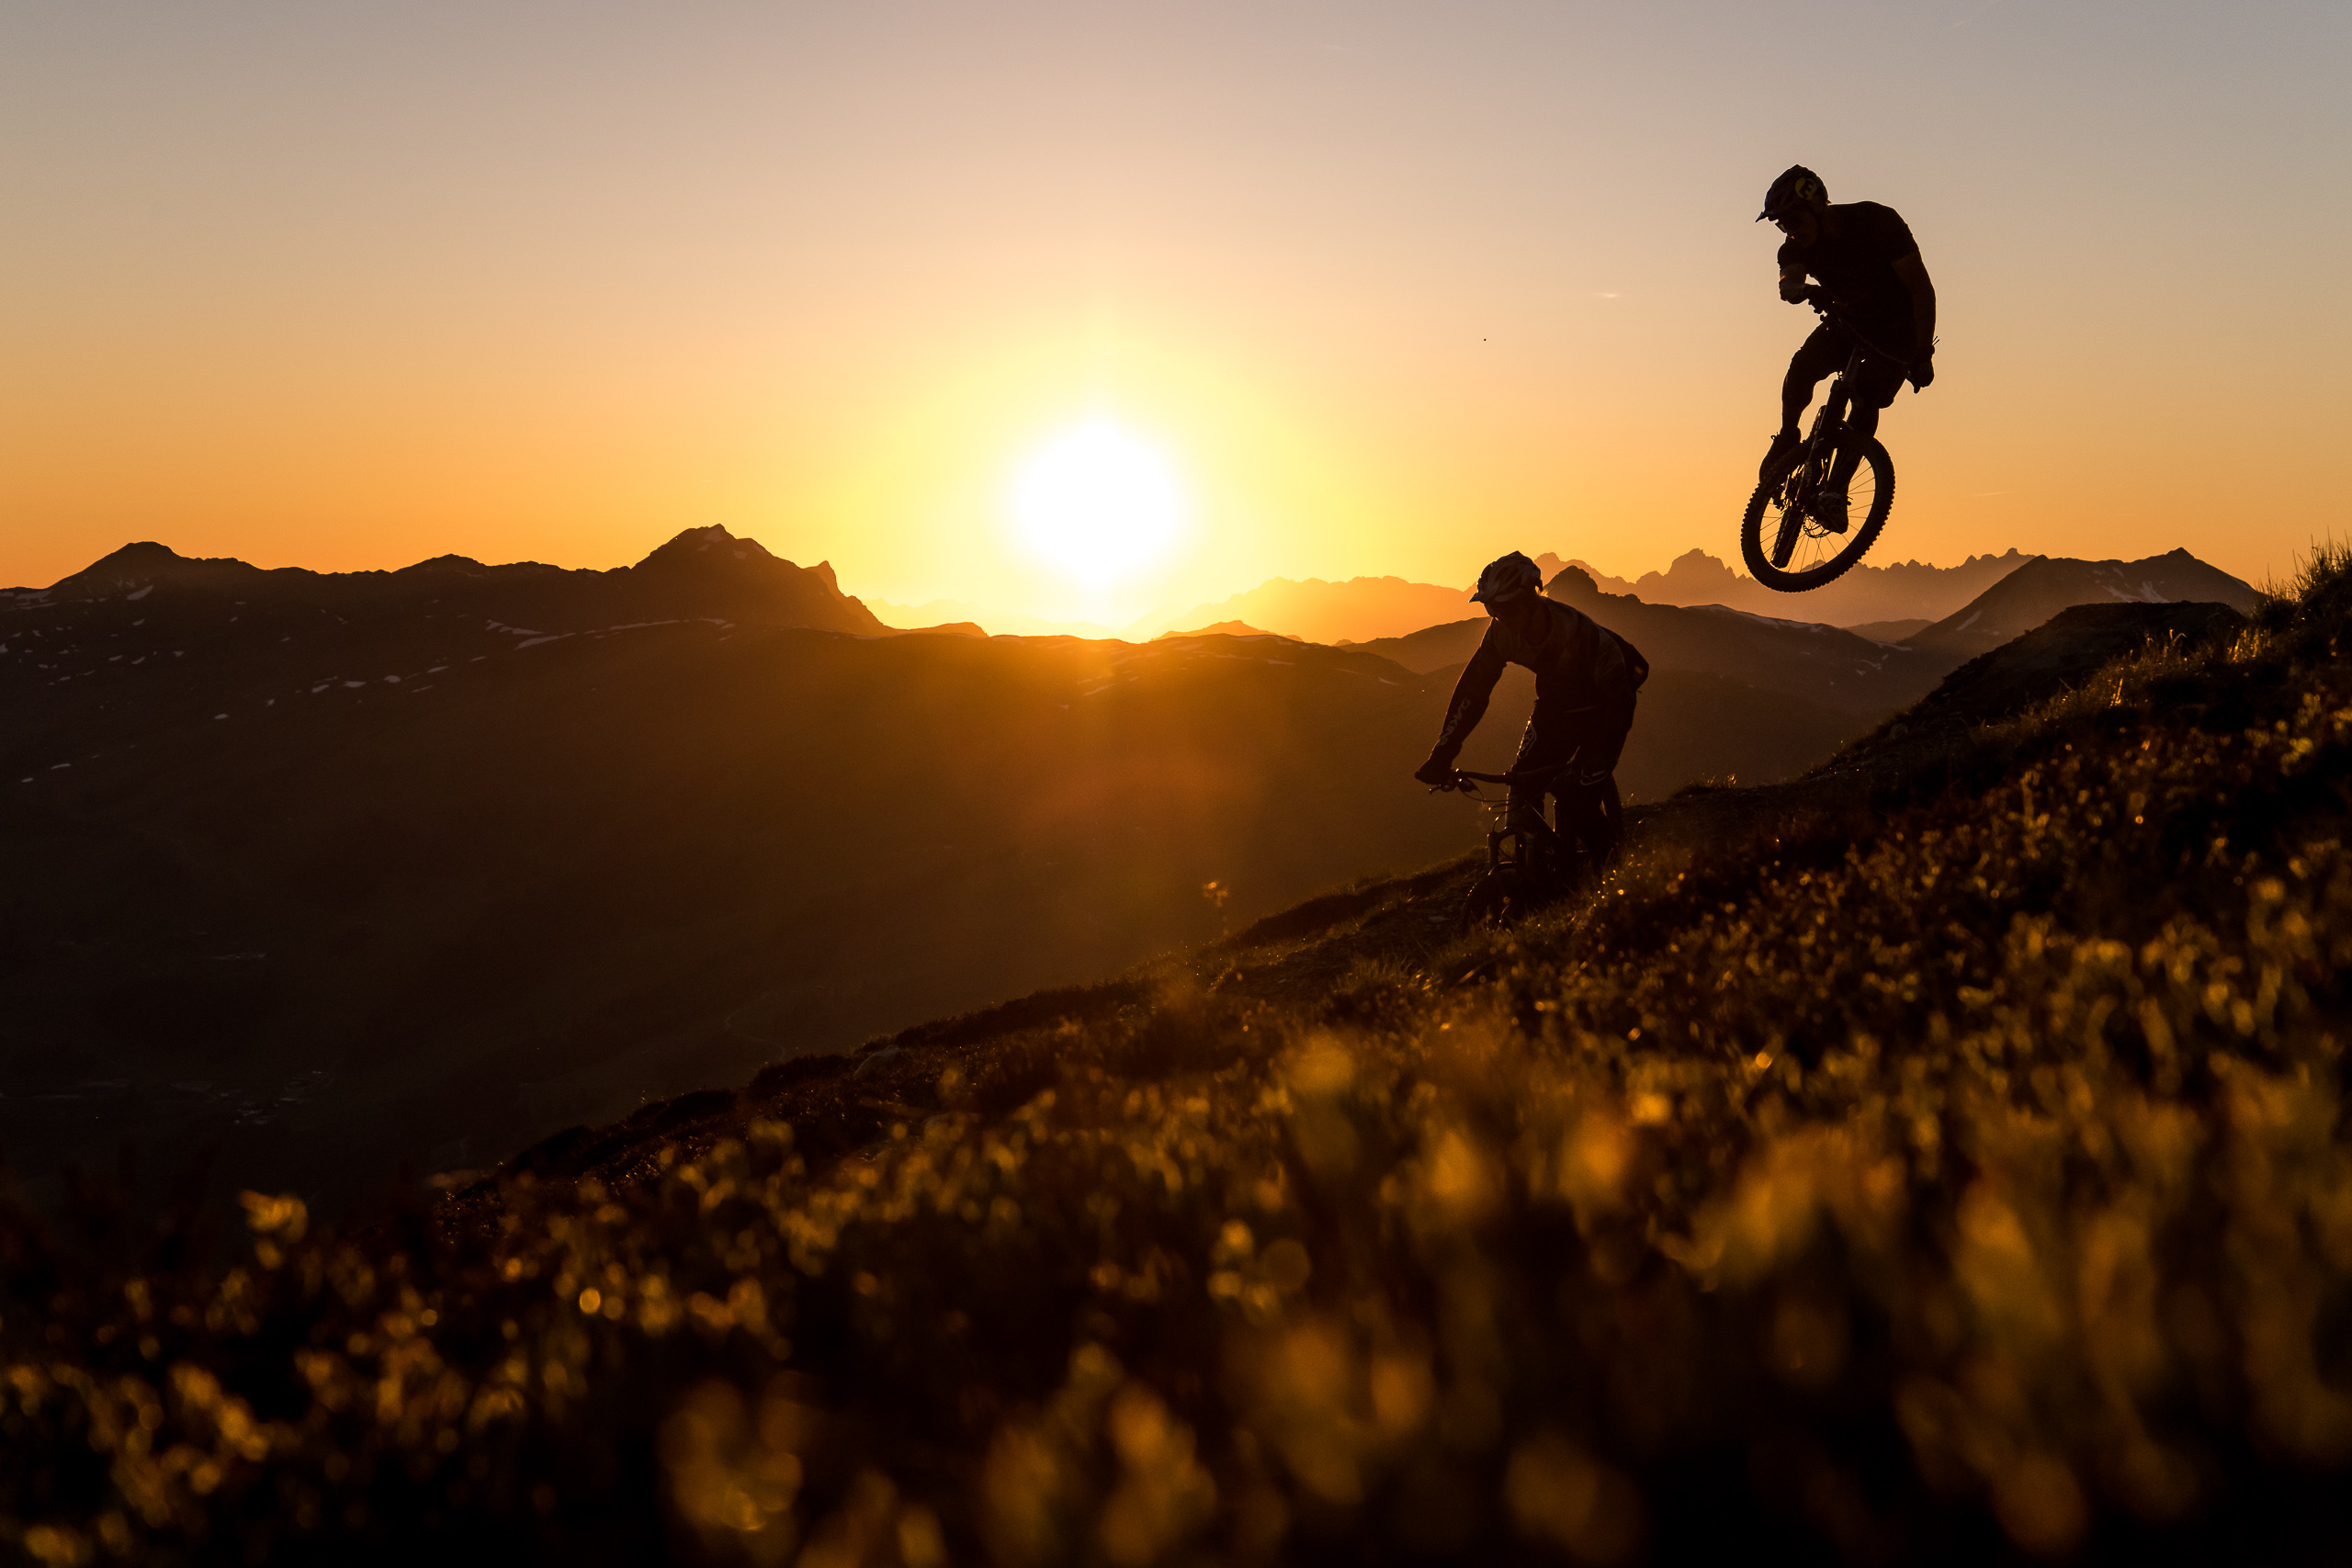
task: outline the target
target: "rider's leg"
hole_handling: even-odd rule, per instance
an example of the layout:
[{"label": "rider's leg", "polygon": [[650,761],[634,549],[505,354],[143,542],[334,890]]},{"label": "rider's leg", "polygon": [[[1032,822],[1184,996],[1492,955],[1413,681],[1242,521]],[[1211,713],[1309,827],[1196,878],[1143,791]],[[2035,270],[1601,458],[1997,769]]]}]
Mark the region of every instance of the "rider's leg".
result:
[{"label": "rider's leg", "polygon": [[1612,862],[1623,840],[1623,801],[1618,784],[1612,773],[1600,784],[1596,790],[1603,832],[1602,848],[1596,856],[1604,870]]},{"label": "rider's leg", "polygon": [[1622,799],[1613,772],[1630,731],[1634,704],[1630,694],[1620,701],[1583,714],[1575,764],[1561,779],[1559,818],[1562,838],[1582,847],[1593,875],[1606,872],[1622,839]]},{"label": "rider's leg", "polygon": [[1774,484],[1789,471],[1803,437],[1798,424],[1819,382],[1843,365],[1843,352],[1825,328],[1819,328],[1798,347],[1791,361],[1781,389],[1782,424],[1759,468],[1759,483]]},{"label": "rider's leg", "polygon": [[[1544,769],[1565,761],[1576,753],[1577,737],[1573,725],[1539,697],[1510,769],[1514,773]],[[1509,797],[1508,817],[1510,827],[1521,830],[1521,842],[1523,852],[1531,853],[1544,841],[1546,797],[1554,792],[1548,783],[1512,785]]]},{"label": "rider's leg", "polygon": [[1812,400],[1814,390],[1823,379],[1843,368],[1849,351],[1826,325],[1819,326],[1802,343],[1792,355],[1781,387],[1782,433],[1792,435],[1799,433],[1799,421]]},{"label": "rider's leg", "polygon": [[1613,779],[1606,775],[1600,781],[1564,780],[1560,795],[1560,829],[1563,839],[1579,848],[1595,874],[1604,868],[1617,840],[1616,828],[1610,807],[1615,797]]},{"label": "rider's leg", "polygon": [[1842,444],[1826,487],[1830,492],[1846,492],[1860,460],[1862,440],[1874,436],[1882,409],[1891,402],[1903,379],[1901,368],[1873,355],[1864,355],[1851,378],[1851,400],[1846,423],[1859,439]]}]

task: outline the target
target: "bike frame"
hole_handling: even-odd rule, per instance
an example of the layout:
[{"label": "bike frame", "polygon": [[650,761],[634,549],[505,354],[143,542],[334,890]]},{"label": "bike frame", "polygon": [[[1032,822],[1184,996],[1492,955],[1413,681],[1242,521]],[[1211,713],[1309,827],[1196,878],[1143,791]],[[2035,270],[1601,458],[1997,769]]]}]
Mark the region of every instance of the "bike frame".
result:
[{"label": "bike frame", "polygon": [[[1490,796],[1478,793],[1472,783],[1457,783],[1455,787],[1490,814],[1487,838],[1489,871],[1515,870],[1532,877],[1546,874],[1537,857],[1547,856],[1552,868],[1566,869],[1565,840],[1556,829],[1544,818],[1541,795],[1536,808],[1523,824],[1511,821],[1510,796]],[[1573,760],[1546,768],[1503,774],[1483,773],[1457,771],[1456,780],[1497,784],[1514,788],[1547,785],[1573,763]]]},{"label": "bike frame", "polygon": [[1782,486],[1787,510],[1807,519],[1813,494],[1826,480],[1835,459],[1839,436],[1845,432],[1851,400],[1847,382],[1857,371],[1859,360],[1869,345],[1859,332],[1826,307],[1815,306],[1825,321],[1849,339],[1851,347],[1846,366],[1832,378],[1827,396]]}]

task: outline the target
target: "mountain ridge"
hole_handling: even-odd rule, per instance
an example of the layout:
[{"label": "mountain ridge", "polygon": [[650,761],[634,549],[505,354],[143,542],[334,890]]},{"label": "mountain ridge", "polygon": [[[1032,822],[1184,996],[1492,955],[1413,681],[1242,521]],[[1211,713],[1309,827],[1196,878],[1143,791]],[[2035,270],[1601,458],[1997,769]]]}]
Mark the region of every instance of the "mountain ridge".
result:
[{"label": "mountain ridge", "polygon": [[[1793,596],[1768,589],[1699,547],[1687,551],[1662,572],[1651,571],[1633,581],[1611,577],[1582,560],[1545,551],[1533,557],[1546,582],[1570,565],[1585,571],[1601,592],[1637,598],[1648,604],[1691,608],[1713,604],[1747,613],[1849,628],[1909,620],[1930,623],[1942,618],[2034,558],[2012,548],[2002,554],[1972,555],[1957,567],[1941,568],[1915,560],[1877,565],[1865,562],[1826,588]],[[1283,635],[1337,645],[1390,639],[1461,618],[1471,610],[1468,588],[1456,589],[1390,576],[1340,580],[1274,578],[1246,591],[1182,609],[1161,608],[1122,628],[1120,635],[1142,639],[1183,626],[1238,620]]]},{"label": "mountain ridge", "polygon": [[2252,613],[2260,597],[2251,585],[2199,559],[2182,547],[2168,552],[2135,561],[2036,558],[1941,620],[1904,639],[1910,648],[1974,656],[2000,646],[2046,622],[2068,607],[2090,603],[2222,603],[2242,615]]},{"label": "mountain ridge", "polygon": [[[1782,619],[1717,606],[1651,605],[1633,596],[1604,593],[1581,569],[1569,566],[1547,582],[1546,594],[1578,609],[1634,642],[1656,670],[1686,671],[1736,682],[1758,690],[1872,718],[1922,694],[1958,660],[1937,652],[1894,648],[1818,623]],[[1436,672],[1465,662],[1485,635],[1489,621],[1482,615],[1396,637],[1355,645],[1424,672]]]},{"label": "mountain ridge", "polygon": [[1645,602],[1690,607],[1711,604],[1771,615],[1793,598],[1804,601],[1805,618],[1848,628],[1887,621],[1939,619],[2036,558],[2012,547],[2002,554],[1970,555],[1958,566],[1944,568],[1915,560],[1857,564],[1834,582],[1801,595],[1787,595],[1763,586],[1702,548],[1692,548],[1675,559],[1664,572],[1649,571],[1632,581],[1611,577],[1579,559],[1561,561],[1545,572],[1547,581],[1565,564],[1585,569],[1602,592],[1637,596]]},{"label": "mountain ridge", "polygon": [[519,624],[533,616],[571,632],[612,619],[718,613],[753,626],[808,627],[872,636],[895,635],[855,597],[843,593],[829,561],[804,568],[713,525],[681,531],[630,567],[567,570],[535,561],[490,565],[450,553],[396,569],[323,573],[299,567],[263,569],[233,558],[187,558],[154,540],[130,543],[44,589],[0,590],[0,604],[22,608],[114,597],[247,592],[277,600],[379,612],[451,600]]},{"label": "mountain ridge", "polygon": [[1234,622],[1265,627],[1278,635],[1332,645],[1408,633],[1458,612],[1466,604],[1469,591],[1418,582],[1391,575],[1338,580],[1274,578],[1246,591],[1186,609],[1155,611],[1120,629],[1122,636],[1142,641],[1183,626]]}]

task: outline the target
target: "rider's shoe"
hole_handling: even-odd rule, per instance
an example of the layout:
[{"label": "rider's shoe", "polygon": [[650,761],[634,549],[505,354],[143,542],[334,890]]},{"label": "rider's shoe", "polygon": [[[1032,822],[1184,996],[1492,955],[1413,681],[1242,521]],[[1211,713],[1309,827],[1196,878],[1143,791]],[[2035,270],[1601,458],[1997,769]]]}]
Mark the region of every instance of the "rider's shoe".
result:
[{"label": "rider's shoe", "polygon": [[1794,465],[1802,442],[1801,436],[1794,431],[1781,431],[1774,436],[1771,446],[1759,468],[1759,483],[1766,486],[1775,485],[1785,477]]},{"label": "rider's shoe", "polygon": [[1812,509],[1815,519],[1830,531],[1841,535],[1847,533],[1849,524],[1849,500],[1847,491],[1824,490],[1813,497]]}]

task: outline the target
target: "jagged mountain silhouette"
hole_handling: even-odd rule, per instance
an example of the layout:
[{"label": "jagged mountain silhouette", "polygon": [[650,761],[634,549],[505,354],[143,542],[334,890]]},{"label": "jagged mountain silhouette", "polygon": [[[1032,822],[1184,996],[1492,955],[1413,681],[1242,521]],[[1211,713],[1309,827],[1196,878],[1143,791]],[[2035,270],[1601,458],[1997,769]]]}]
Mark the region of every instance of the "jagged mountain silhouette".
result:
[{"label": "jagged mountain silhouette", "polygon": [[1919,650],[1973,657],[2008,642],[2075,605],[2123,603],[2167,604],[2216,602],[2245,615],[2253,611],[2258,597],[2251,586],[2179,549],[2134,561],[2036,558],[1947,617],[1905,639]]},{"label": "jagged mountain silhouette", "polygon": [[189,558],[153,541],[130,544],[44,590],[9,590],[4,601],[23,607],[136,596],[153,612],[179,593],[220,596],[281,607],[305,605],[345,614],[479,613],[514,626],[570,634],[633,621],[694,616],[728,618],[746,626],[805,627],[880,637],[891,632],[856,599],[842,592],[829,562],[804,569],[716,525],[683,531],[634,566],[602,570],[569,570],[532,562],[491,566],[463,556],[443,555],[395,571],[319,573],[298,568],[266,570],[232,558]]},{"label": "jagged mountain silhouette", "polygon": [[1634,595],[1648,604],[1684,606],[1717,605],[1770,616],[1806,619],[1858,631],[1893,622],[1931,623],[1945,616],[2035,558],[2012,548],[2001,554],[1981,553],[1948,569],[1917,561],[1862,562],[1826,587],[1792,596],[1765,587],[1704,550],[1692,548],[1675,559],[1665,570],[1645,573],[1634,581],[1613,578],[1580,559],[1538,557],[1548,580],[1567,565],[1584,569],[1603,592]]}]

